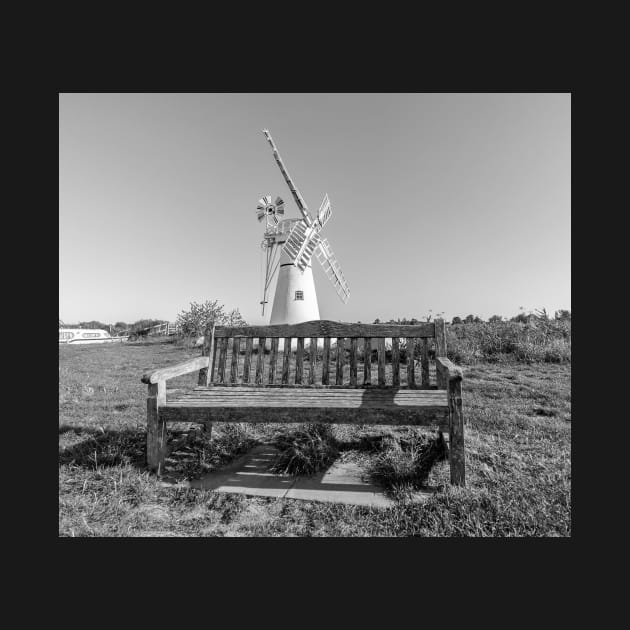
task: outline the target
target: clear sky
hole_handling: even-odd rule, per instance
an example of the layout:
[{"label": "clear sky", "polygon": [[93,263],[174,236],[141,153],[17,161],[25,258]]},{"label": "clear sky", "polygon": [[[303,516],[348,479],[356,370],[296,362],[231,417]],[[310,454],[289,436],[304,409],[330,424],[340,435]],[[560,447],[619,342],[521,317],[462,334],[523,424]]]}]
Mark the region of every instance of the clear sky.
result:
[{"label": "clear sky", "polygon": [[571,95],[561,94],[59,94],[59,317],[66,322],[97,320],[107,323],[151,318],[172,320],[193,301],[217,299],[229,309],[238,307],[248,323],[268,322],[260,316],[262,224],[256,220],[256,202],[262,195],[282,196],[286,203],[285,218],[300,215],[261,129],[268,127],[289,172],[314,215],[327,191],[334,213],[321,234],[330,240],[352,294],[344,306],[316,260],[313,268],[322,319],[367,322],[402,317],[424,319],[429,312],[452,316],[514,316],[520,308],[570,309]]}]

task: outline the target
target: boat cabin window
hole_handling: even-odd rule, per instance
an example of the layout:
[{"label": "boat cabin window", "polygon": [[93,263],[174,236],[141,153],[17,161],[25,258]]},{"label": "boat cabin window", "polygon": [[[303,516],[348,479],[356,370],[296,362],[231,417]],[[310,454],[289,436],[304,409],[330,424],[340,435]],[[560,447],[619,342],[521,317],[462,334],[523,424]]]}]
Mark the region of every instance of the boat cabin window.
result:
[{"label": "boat cabin window", "polygon": [[304,299],[303,295],[303,291],[295,291],[295,300],[302,300]]}]

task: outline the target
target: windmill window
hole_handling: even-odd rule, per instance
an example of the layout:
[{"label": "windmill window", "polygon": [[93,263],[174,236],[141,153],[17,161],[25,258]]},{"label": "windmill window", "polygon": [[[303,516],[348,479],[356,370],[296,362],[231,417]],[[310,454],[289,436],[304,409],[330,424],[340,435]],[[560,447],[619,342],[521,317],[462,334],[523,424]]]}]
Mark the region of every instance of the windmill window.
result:
[{"label": "windmill window", "polygon": [[303,291],[296,291],[295,294],[295,300],[302,300],[304,299],[303,295]]}]

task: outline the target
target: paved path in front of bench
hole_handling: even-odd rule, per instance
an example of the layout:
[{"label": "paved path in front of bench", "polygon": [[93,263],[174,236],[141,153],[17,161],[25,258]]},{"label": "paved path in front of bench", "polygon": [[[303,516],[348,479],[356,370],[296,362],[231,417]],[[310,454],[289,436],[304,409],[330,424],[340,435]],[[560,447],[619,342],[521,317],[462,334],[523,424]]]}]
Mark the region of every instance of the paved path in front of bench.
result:
[{"label": "paved path in front of bench", "polygon": [[[272,445],[259,445],[243,456],[224,468],[210,473],[200,479],[191,481],[188,487],[209,489],[219,492],[238,493],[247,495],[297,499],[379,507],[390,507],[396,503],[384,494],[382,489],[361,479],[362,470],[357,463],[341,459],[337,461],[325,472],[311,476],[289,477],[273,473],[268,470],[278,452]],[[430,492],[417,494],[419,501],[430,496]]]}]

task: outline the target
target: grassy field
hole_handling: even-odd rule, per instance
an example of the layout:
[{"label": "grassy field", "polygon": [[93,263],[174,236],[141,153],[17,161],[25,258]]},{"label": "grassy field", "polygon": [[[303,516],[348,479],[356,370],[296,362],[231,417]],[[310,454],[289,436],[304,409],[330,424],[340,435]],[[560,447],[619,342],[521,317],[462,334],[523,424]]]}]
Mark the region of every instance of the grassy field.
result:
[{"label": "grassy field", "polygon": [[[428,482],[442,487],[426,504],[412,504],[399,492],[397,505],[386,509],[346,506],[287,499],[253,498],[165,486],[145,471],[146,386],[139,381],[143,372],[172,364],[198,354],[172,343],[97,345],[59,348],[59,536],[571,536],[571,416],[570,361],[552,362],[499,361],[464,365],[464,411],[468,421],[466,437],[467,489],[451,488],[448,483],[448,462],[438,456],[427,475]],[[210,443],[202,439],[177,453],[170,462],[173,472],[190,478],[222,465],[257,442],[268,440],[297,428],[278,425],[215,425]],[[347,454],[370,455],[364,447],[376,433],[387,434],[398,443],[427,444],[431,433],[418,429],[332,427],[332,433]],[[196,384],[196,374],[169,381],[169,388]],[[381,472],[388,462],[380,459]]]}]

